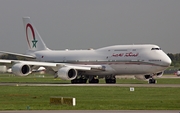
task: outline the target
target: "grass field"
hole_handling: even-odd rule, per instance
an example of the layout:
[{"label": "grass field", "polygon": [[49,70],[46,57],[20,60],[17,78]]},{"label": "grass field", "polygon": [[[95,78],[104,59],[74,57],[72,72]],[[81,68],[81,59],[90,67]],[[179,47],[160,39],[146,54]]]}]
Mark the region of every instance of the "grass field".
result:
[{"label": "grass field", "polygon": [[[174,110],[180,109],[180,92],[179,88],[145,88],[137,87],[134,92],[129,91],[129,87],[27,87],[5,86],[1,86],[0,97],[0,110],[26,110],[24,109],[39,110],[61,109],[76,110],[137,110],[135,109],[142,110],[171,110],[176,109]],[[76,106],[60,105],[51,105],[49,104],[49,100],[51,96],[73,97],[76,98]]]},{"label": "grass field", "polygon": [[[180,110],[180,88],[160,88],[146,87],[148,88],[142,87],[135,87],[135,91],[133,92],[129,90],[129,87],[115,87],[111,86],[107,87],[90,87],[86,86],[82,87],[73,86],[63,87],[65,86],[57,87],[47,87],[43,86],[39,87],[25,86],[0,86],[0,110],[24,110],[28,109],[33,110],[54,110],[59,109],[66,110]],[[25,83],[29,82],[34,83],[53,83],[51,84],[58,83],[71,83],[68,81],[64,81],[57,79],[53,79],[53,77],[45,77],[43,78],[35,76],[21,77],[16,77],[5,75],[0,75],[0,82],[6,82]],[[49,102],[51,96],[73,97],[76,98],[76,106],[60,105],[50,105]],[[117,79],[117,82],[120,83],[147,84],[147,82],[141,81],[134,79]],[[162,84],[166,83],[171,84],[180,84],[180,79],[158,79],[158,84]],[[99,82],[104,83],[104,79]]]}]

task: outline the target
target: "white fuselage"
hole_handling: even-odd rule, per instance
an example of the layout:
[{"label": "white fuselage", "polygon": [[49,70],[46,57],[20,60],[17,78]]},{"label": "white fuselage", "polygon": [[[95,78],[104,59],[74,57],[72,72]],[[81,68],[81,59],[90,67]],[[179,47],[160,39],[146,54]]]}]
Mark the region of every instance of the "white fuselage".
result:
[{"label": "white fuselage", "polygon": [[95,75],[93,74],[100,75],[106,75],[110,74],[119,75],[126,74],[130,75],[149,74],[155,73],[163,71],[168,67],[170,66],[171,62],[170,58],[156,45],[152,45],[148,44],[150,45],[123,45],[111,46],[98,49],[94,50],[70,50],[58,51],[46,50],[34,52],[35,55],[38,61],[52,62],[61,63],[68,63],[82,65],[100,65],[105,66],[106,70],[107,71],[95,71],[90,73],[86,72],[86,75]]}]

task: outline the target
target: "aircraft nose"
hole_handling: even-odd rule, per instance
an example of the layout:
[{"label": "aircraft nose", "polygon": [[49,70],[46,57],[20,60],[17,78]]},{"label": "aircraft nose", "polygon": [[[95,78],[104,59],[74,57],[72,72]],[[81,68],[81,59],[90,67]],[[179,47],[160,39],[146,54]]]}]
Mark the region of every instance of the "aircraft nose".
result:
[{"label": "aircraft nose", "polygon": [[169,66],[168,67],[170,66],[172,62],[170,58],[168,56],[166,57],[165,57],[163,61],[165,66]]}]

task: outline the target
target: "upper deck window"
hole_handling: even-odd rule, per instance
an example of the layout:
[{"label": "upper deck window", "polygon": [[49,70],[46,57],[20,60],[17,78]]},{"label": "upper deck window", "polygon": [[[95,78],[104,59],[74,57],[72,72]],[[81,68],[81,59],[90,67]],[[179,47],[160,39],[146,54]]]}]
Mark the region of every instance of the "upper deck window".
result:
[{"label": "upper deck window", "polygon": [[153,48],[150,50],[161,50],[161,48]]},{"label": "upper deck window", "polygon": [[127,51],[127,49],[119,49],[117,50],[113,50],[116,51]]}]

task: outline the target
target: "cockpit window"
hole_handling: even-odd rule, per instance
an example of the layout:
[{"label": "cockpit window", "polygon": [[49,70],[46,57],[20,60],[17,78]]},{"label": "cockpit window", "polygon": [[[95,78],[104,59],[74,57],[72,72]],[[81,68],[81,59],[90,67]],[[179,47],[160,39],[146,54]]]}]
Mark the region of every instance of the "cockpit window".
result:
[{"label": "cockpit window", "polygon": [[153,48],[150,50],[161,50],[161,48]]}]

